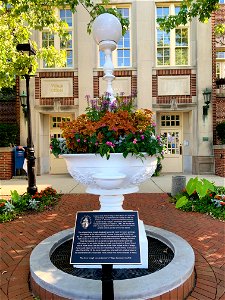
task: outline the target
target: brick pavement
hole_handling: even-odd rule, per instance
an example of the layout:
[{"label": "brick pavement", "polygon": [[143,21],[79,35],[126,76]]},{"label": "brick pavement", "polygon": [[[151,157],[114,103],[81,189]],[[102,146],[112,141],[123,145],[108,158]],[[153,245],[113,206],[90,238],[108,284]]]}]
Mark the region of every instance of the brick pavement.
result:
[{"label": "brick pavement", "polygon": [[[133,194],[125,196],[124,208],[129,209],[138,210],[140,215],[145,224],[159,227],[174,232],[188,241],[193,248],[196,256],[196,286],[187,300],[225,300],[225,250],[224,246],[225,232],[225,223],[211,218],[211,217],[197,213],[187,213],[175,209],[173,204],[169,203],[167,194]],[[36,214],[25,215],[9,223],[0,224],[1,236],[0,252],[1,251],[0,272],[0,300],[29,300],[33,299],[29,286],[29,257],[32,250],[39,242],[53,234],[66,229],[73,227],[76,211],[87,211],[99,208],[97,196],[82,194],[64,195],[58,205],[51,210]]]}]

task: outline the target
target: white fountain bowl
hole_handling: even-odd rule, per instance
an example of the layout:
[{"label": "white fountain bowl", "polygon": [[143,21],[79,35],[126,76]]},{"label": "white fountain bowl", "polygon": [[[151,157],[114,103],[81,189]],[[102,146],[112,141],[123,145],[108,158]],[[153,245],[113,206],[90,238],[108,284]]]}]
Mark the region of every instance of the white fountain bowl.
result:
[{"label": "white fountain bowl", "polygon": [[73,178],[80,183],[89,187],[94,188],[98,187],[100,180],[103,182],[104,178],[103,174],[105,174],[105,182],[108,181],[107,185],[109,184],[110,178],[115,182],[115,178],[113,178],[113,174],[115,175],[122,174],[124,178],[117,179],[117,185],[120,180],[122,180],[122,185],[128,187],[136,186],[142,183],[148,179],[152,176],[156,168],[157,164],[157,158],[154,156],[149,156],[144,153],[144,157],[140,158],[130,154],[125,158],[124,158],[122,153],[112,153],[107,161],[106,157],[102,157],[98,154],[63,154],[62,156],[66,162],[68,171]]}]

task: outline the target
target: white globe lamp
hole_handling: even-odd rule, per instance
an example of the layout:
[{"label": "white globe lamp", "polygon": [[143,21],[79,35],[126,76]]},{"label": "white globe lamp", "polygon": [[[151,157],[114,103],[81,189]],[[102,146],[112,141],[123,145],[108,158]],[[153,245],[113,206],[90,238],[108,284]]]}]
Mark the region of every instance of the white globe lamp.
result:
[{"label": "white globe lamp", "polygon": [[103,67],[104,73],[105,74],[103,78],[107,83],[107,87],[106,91],[109,95],[110,101],[112,102],[115,100],[114,93],[112,86],[112,81],[116,78],[113,74],[114,68],[112,61],[112,53],[116,48],[118,42],[122,35],[122,27],[120,22],[118,18],[113,15],[108,13],[105,13],[98,16],[95,20],[93,24],[93,36],[95,41],[99,46],[99,50],[104,51],[105,57],[105,63]]}]

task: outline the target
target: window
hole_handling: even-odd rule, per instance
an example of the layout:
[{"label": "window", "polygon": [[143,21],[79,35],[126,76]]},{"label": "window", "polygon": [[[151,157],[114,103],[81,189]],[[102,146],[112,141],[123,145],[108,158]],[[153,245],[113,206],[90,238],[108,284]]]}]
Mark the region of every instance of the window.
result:
[{"label": "window", "polygon": [[59,117],[53,116],[51,119],[51,127],[54,128],[58,128],[63,124],[61,123],[66,122],[70,121],[70,117]]},{"label": "window", "polygon": [[161,115],[161,118],[160,123],[161,127],[167,127],[180,126],[180,115],[175,115],[167,114],[169,115],[165,114],[167,115]]},{"label": "window", "polygon": [[217,50],[216,55],[216,76],[218,79],[221,78],[225,78],[225,50],[222,50],[222,48],[219,50]]},{"label": "window", "polygon": [[[177,65],[175,66],[188,65],[189,63],[189,25],[184,26],[180,26],[168,32],[160,30],[160,29],[157,23],[156,27],[157,55],[157,66],[166,66]],[[171,15],[176,15],[180,11],[180,7],[174,4],[170,4],[166,5],[161,5],[156,7],[156,18],[159,18]]]},{"label": "window", "polygon": [[[73,67],[73,33],[73,15],[70,9],[60,9],[58,13],[61,20],[65,21],[68,25],[68,32],[71,36],[70,40],[66,41],[64,39],[60,39],[58,36],[51,33],[47,30],[43,31],[42,34],[42,47],[46,47],[53,46],[58,50],[62,49],[66,50],[67,57],[65,67],[69,68]],[[46,66],[45,62],[43,62],[43,66],[44,68],[48,68],[50,67]]]},{"label": "window", "polygon": [[225,0],[219,0],[220,5],[221,4],[225,4]]},{"label": "window", "polygon": [[[118,43],[117,48],[117,49],[112,52],[112,57],[113,63],[115,67],[130,67],[131,65],[131,45],[130,30],[129,30],[124,34],[126,35],[122,36]],[[130,9],[127,7],[117,7],[118,11],[120,11],[120,12],[124,18],[126,18],[130,19]],[[105,62],[105,56],[103,51],[100,51],[99,56],[99,64],[102,68]]]}]

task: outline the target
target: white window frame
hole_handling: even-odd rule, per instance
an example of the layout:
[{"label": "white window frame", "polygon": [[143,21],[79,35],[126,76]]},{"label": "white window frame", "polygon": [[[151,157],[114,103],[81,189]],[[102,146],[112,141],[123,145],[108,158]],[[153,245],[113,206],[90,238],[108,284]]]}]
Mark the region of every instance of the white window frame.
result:
[{"label": "white window frame", "polygon": [[[216,74],[217,78],[225,78],[225,48],[219,49],[218,47],[217,52],[222,52],[224,53],[224,57],[218,58],[216,58]],[[219,68],[219,72],[217,71]]]},{"label": "white window frame", "polygon": [[[190,66],[190,23],[188,23],[184,26],[185,25],[181,25],[171,30],[170,31],[170,43],[168,47],[170,52],[170,62],[168,65],[160,64],[157,63],[157,48],[158,50],[157,41],[157,31],[159,28],[159,26],[156,21],[157,17],[157,8],[164,7],[168,7],[169,9],[169,15],[175,15],[175,8],[180,6],[179,4],[181,3],[177,2],[172,2],[174,3],[169,2],[165,3],[166,2],[158,2],[156,3],[155,12],[155,17],[156,15],[155,22],[156,26],[155,33],[155,41],[156,65],[158,67],[165,67],[178,66],[176,67],[182,66],[180,67],[186,66]],[[186,48],[188,49],[188,60],[187,64],[179,64],[181,65],[176,64],[176,55],[175,51],[178,46],[176,46],[176,29],[187,29],[188,31],[188,45],[187,47],[183,46],[183,47],[181,45],[181,48]]]},{"label": "white window frame", "polygon": [[[63,49],[72,51],[72,64],[71,66],[67,66],[67,59],[66,61],[66,65],[63,67],[48,67],[44,66],[44,63],[42,59],[40,62],[40,68],[43,69],[47,70],[48,69],[52,70],[53,69],[72,69],[74,66],[74,15],[72,12],[72,26],[68,26],[67,31],[70,32],[71,36],[71,40],[72,48],[61,48],[60,45],[60,37],[56,34],[54,34],[54,47],[58,50]],[[44,32],[49,32],[48,28],[44,28],[42,32],[40,34],[40,44],[42,48],[42,41],[43,43],[42,34]],[[56,14],[60,19],[60,10],[71,10],[68,8],[62,8],[56,10]]]},{"label": "white window frame", "polygon": [[[123,4],[119,4],[115,5],[110,5],[110,7],[114,8],[121,9],[125,8],[129,10],[129,20],[130,24],[129,24],[130,42],[130,49],[129,47],[130,53],[130,65],[128,66],[119,66],[118,63],[118,47],[113,51],[112,52],[112,61],[115,69],[116,68],[131,68],[132,66],[132,39],[131,35],[132,31],[131,20],[131,5]],[[99,47],[97,48],[98,60],[98,66],[99,68],[103,68],[104,67],[100,65],[100,56]],[[125,49],[127,48],[122,48]]]}]

